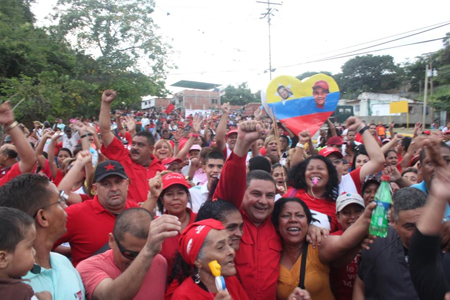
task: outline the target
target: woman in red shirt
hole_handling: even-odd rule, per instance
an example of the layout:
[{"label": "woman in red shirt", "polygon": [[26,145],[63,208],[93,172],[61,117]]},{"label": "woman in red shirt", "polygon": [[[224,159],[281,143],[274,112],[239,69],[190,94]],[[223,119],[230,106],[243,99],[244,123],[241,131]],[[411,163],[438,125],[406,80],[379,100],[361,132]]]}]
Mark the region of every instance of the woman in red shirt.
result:
[{"label": "woman in red shirt", "polygon": [[338,230],[338,224],[335,213],[336,209],[335,202],[338,196],[338,189],[339,183],[336,169],[328,159],[322,156],[312,156],[293,167],[290,171],[287,184],[288,183],[289,187],[285,197],[296,197],[304,201],[312,212],[314,218],[320,222],[314,225],[321,227],[326,228],[333,232]]}]

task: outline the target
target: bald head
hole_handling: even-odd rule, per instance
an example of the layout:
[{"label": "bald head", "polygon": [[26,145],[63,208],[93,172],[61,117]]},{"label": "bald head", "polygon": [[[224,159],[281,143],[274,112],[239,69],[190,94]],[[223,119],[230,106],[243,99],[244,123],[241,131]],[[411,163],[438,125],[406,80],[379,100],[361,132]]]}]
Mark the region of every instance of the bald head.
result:
[{"label": "bald head", "polygon": [[147,210],[140,208],[132,208],[122,212],[116,219],[113,231],[114,236],[120,241],[118,242],[122,241],[126,232],[133,236],[140,239],[147,239],[149,231],[150,221],[151,223],[152,218],[151,214]]}]

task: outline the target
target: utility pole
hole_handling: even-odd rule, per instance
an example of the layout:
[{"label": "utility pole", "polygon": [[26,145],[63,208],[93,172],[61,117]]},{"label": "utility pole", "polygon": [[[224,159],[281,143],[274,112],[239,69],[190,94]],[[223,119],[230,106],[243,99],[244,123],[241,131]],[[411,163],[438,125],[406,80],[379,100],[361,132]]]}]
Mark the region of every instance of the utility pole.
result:
[{"label": "utility pole", "polygon": [[272,78],[271,74],[276,69],[272,69],[271,58],[271,17],[274,16],[273,12],[278,10],[271,7],[271,5],[282,5],[282,3],[278,3],[270,2],[270,0],[266,1],[268,2],[259,1],[255,1],[258,3],[265,4],[267,4],[267,8],[266,12],[261,14],[263,16],[259,19],[262,19],[267,18],[268,24],[268,30],[269,50],[269,69],[268,69],[270,81]]},{"label": "utility pole", "polygon": [[428,84],[428,63],[426,66],[425,75],[424,92],[423,112],[423,118],[422,123],[424,130],[426,127],[426,114],[427,102]]}]

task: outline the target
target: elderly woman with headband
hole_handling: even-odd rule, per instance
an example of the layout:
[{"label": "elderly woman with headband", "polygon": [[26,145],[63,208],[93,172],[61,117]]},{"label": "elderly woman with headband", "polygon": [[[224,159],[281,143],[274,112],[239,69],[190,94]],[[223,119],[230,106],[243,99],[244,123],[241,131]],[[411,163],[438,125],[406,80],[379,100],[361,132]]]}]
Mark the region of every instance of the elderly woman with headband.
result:
[{"label": "elderly woman with headband", "polygon": [[[173,299],[193,299],[197,300],[206,299],[249,299],[236,276],[236,271],[234,261],[235,254],[234,250],[229,244],[229,237],[225,229],[220,221],[212,219],[206,219],[201,221],[190,224],[182,233],[179,243],[179,252],[183,259],[183,263],[188,265],[193,271],[190,277],[186,278],[173,294]],[[216,285],[216,278],[210,268],[209,263],[216,260],[220,267],[220,274],[224,277],[225,287]]]}]

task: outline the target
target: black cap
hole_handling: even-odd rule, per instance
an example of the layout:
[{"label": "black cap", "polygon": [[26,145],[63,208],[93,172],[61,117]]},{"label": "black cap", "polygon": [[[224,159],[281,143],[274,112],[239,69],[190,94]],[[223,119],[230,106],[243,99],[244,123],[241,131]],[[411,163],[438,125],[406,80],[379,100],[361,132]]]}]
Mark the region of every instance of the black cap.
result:
[{"label": "black cap", "polygon": [[65,132],[72,131],[72,128],[69,126],[65,126],[64,131]]},{"label": "black cap", "polygon": [[128,177],[123,167],[119,162],[111,160],[110,160],[99,163],[97,167],[94,176],[94,183],[100,181],[106,177],[108,176],[115,175],[119,176],[126,179]]}]

